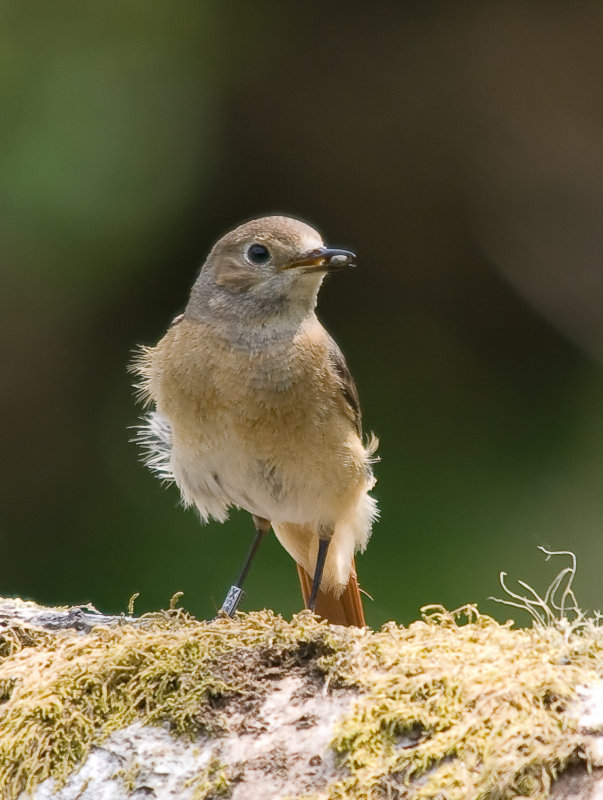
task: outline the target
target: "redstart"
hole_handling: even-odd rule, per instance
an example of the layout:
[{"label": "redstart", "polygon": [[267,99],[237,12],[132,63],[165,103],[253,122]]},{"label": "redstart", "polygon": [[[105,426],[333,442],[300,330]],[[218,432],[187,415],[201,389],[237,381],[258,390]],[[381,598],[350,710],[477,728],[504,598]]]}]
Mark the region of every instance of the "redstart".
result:
[{"label": "redstart", "polygon": [[340,349],[315,316],[317,295],[325,275],[355,266],[355,255],[349,251],[327,248],[317,230],[292,217],[272,216],[251,220],[223,236],[212,249],[193,286],[184,313],[176,318],[156,347],[142,347],[133,368],[139,378],[138,387],[145,402],[154,406],[138,433],[146,451],[145,462],[158,476],[176,482],[185,504],[197,508],[203,521],[213,518],[225,522],[230,506],[247,510],[252,516],[257,533],[241,574],[229,592],[222,609],[232,616],[242,595],[242,585],[261,539],[270,527],[297,564],[305,605],[333,623],[364,626],[364,614],[354,566],[354,553],[366,547],[377,512],[376,503],[369,493],[375,482],[372,469],[377,442],[373,436],[364,442],[357,390]]}]

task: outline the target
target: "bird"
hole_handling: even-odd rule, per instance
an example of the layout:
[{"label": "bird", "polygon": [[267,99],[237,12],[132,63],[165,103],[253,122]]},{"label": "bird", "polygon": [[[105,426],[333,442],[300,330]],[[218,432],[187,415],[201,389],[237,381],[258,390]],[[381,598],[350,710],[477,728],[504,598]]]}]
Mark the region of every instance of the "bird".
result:
[{"label": "bird", "polygon": [[374,435],[363,436],[358,392],[341,350],[316,316],[317,295],[325,276],[357,266],[354,252],[326,247],[320,232],[305,222],[292,217],[274,215],[249,220],[223,235],[213,246],[192,287],[184,312],[175,318],[156,346],[140,346],[132,365],[139,397],[151,410],[144,417],[137,434],[146,465],[162,479],[176,483],[185,506],[195,506],[203,522],[213,519],[224,523],[232,507],[251,513],[256,535],[239,577],[229,590],[221,611],[232,617],[243,595],[242,586],[260,543],[270,527],[296,563],[305,606],[333,624],[365,626],[364,612],[355,567],[354,553],[365,550],[379,509],[370,492],[375,483],[373,468],[378,441]]}]

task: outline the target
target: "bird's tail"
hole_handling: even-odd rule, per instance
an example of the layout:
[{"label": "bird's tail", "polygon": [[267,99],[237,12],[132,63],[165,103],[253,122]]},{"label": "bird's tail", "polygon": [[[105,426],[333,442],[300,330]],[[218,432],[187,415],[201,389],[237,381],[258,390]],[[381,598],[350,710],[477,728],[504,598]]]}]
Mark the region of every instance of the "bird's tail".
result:
[{"label": "bird's tail", "polygon": [[[317,614],[332,624],[361,627],[365,627],[364,611],[355,569],[354,564],[347,584],[342,592],[336,595],[319,588],[315,608]],[[297,567],[304,603],[307,607],[312,587],[312,579],[305,569],[298,564]]]}]

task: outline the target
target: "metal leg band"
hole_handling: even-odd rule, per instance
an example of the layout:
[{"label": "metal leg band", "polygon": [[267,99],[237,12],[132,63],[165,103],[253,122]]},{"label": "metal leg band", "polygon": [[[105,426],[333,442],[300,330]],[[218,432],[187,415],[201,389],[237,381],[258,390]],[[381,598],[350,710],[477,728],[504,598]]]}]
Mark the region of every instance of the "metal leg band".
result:
[{"label": "metal leg band", "polygon": [[244,596],[244,591],[239,587],[235,585],[232,585],[229,590],[222,606],[221,611],[232,617],[236,611],[240,603]]}]

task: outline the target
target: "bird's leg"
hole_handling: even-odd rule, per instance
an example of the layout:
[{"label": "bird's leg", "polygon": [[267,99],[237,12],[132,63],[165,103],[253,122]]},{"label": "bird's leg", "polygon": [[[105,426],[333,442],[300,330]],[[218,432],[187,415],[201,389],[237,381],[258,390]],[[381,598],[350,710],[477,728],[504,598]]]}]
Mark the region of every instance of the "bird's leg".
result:
[{"label": "bird's leg", "polygon": [[315,606],[324,568],[331,537],[326,538],[319,538],[317,559],[314,574],[312,588],[308,604],[308,608],[313,611],[315,610]]},{"label": "bird's leg", "polygon": [[231,617],[233,616],[244,595],[242,588],[243,583],[249,571],[254,558],[256,554],[263,536],[269,531],[271,525],[270,521],[263,518],[252,515],[254,525],[256,533],[240,574],[235,584],[231,586],[229,590],[222,606],[221,611]]}]

